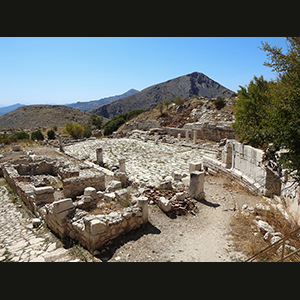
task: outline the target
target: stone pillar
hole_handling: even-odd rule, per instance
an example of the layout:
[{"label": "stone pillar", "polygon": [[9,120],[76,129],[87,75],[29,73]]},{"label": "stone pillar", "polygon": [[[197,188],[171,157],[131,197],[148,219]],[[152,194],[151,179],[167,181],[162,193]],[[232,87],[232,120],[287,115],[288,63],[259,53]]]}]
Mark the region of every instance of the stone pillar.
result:
[{"label": "stone pillar", "polygon": [[189,139],[189,130],[186,130],[186,140],[188,143]]},{"label": "stone pillar", "polygon": [[143,196],[141,196],[136,199],[137,201],[136,206],[141,207],[142,209],[142,215],[143,223],[147,223],[148,221],[148,198]]},{"label": "stone pillar", "polygon": [[190,173],[194,171],[202,171],[203,169],[202,163],[189,163],[189,173]]},{"label": "stone pillar", "polygon": [[96,149],[97,161],[97,165],[98,163],[101,167],[103,164],[103,159],[102,148],[98,148]]},{"label": "stone pillar", "polygon": [[198,200],[201,200],[205,198],[204,187],[204,171],[200,172],[201,171],[194,171],[190,173],[190,181],[189,194],[190,198]]},{"label": "stone pillar", "polygon": [[193,143],[196,144],[197,142],[197,130],[194,130],[193,133]]},{"label": "stone pillar", "polygon": [[60,147],[59,151],[61,152],[64,152],[64,149],[63,148],[61,135],[58,135],[59,141],[59,149]]},{"label": "stone pillar", "polygon": [[181,133],[180,134],[179,132],[177,137],[179,142],[181,139]]},{"label": "stone pillar", "polygon": [[119,171],[122,172],[126,172],[125,165],[125,160],[127,159],[123,158],[119,158]]}]

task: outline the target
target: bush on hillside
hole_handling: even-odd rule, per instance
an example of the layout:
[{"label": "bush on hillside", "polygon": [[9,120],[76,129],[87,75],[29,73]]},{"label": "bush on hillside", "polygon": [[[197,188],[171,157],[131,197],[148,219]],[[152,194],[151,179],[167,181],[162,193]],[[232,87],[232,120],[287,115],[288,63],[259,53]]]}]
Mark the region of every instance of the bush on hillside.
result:
[{"label": "bush on hillside", "polygon": [[40,130],[38,130],[31,133],[31,139],[34,140],[38,140],[38,141],[40,140],[44,140],[44,136]]},{"label": "bush on hillside", "polygon": [[47,134],[49,140],[54,140],[55,138],[55,131],[51,129],[51,130],[48,131]]},{"label": "bush on hillside", "polygon": [[65,128],[68,134],[70,134],[74,139],[78,139],[82,138],[85,130],[84,126],[81,125],[77,123],[70,124],[70,123],[66,125]]},{"label": "bush on hillside", "polygon": [[130,112],[118,115],[119,116],[114,116],[111,120],[104,125],[104,135],[106,136],[111,134],[115,131],[118,130],[119,127],[130,119],[134,116],[136,116],[145,111],[141,109],[137,109],[139,110],[134,110]]},{"label": "bush on hillside", "polygon": [[13,143],[14,142],[18,140],[28,139],[30,138],[29,134],[23,131],[19,132],[14,132],[10,139]]}]

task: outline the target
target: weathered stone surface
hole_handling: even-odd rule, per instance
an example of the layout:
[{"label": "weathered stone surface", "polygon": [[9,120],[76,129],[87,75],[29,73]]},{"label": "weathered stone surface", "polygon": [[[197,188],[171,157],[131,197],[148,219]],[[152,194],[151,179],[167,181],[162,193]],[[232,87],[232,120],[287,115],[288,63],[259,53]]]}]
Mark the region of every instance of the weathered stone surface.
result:
[{"label": "weathered stone surface", "polygon": [[60,213],[67,210],[73,209],[74,206],[71,198],[67,198],[65,199],[59,200],[52,203],[53,209],[53,213]]},{"label": "weathered stone surface", "polygon": [[158,204],[161,209],[165,212],[167,212],[171,211],[172,207],[171,209],[171,205],[170,200],[168,200],[164,197],[160,197],[158,200]]},{"label": "weathered stone surface", "polygon": [[205,196],[203,188],[204,188],[204,172],[196,171],[194,171],[190,173],[190,181],[189,194],[190,198],[198,200],[200,200],[204,199]]},{"label": "weathered stone surface", "polygon": [[122,184],[121,181],[113,180],[111,181],[110,181],[106,189],[106,192],[113,192],[117,190],[122,188]]}]

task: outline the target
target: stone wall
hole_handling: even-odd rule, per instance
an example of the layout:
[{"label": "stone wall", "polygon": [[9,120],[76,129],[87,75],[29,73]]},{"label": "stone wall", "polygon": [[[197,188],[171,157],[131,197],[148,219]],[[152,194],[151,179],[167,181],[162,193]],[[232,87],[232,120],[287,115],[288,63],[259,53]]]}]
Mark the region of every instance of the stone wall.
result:
[{"label": "stone wall", "polygon": [[105,190],[105,176],[104,174],[85,171],[80,173],[80,176],[78,176],[62,179],[63,184],[63,188],[64,194],[66,198],[70,197],[72,198],[82,194],[85,188],[88,187],[93,187],[98,190],[102,191]]},{"label": "stone wall", "polygon": [[78,209],[75,212],[75,207],[71,199],[69,198],[54,202],[48,206],[46,206],[46,212],[45,219],[49,227],[56,233],[63,237],[69,236],[91,251],[101,247],[106,242],[116,237],[125,232],[135,229],[148,222],[148,198],[142,197],[137,199],[137,204],[109,214],[101,214],[97,215],[87,214]]},{"label": "stone wall", "polygon": [[222,161],[216,160],[206,156],[203,157],[203,161],[204,167],[209,171],[210,168],[213,172],[220,172],[235,179],[239,183],[253,192],[264,195],[265,196],[280,195],[281,191],[281,182],[278,174],[269,167],[267,163],[263,163],[263,151],[243,144],[233,140],[227,140],[223,151],[222,152]]},{"label": "stone wall", "polygon": [[126,123],[124,129],[127,130],[141,130],[148,131],[153,128],[161,128],[165,130],[168,134],[172,136],[177,137],[180,132],[182,137],[186,137],[187,131],[189,135],[189,138],[193,139],[193,132],[196,131],[196,135],[197,139],[208,140],[218,142],[222,139],[226,138],[231,139],[236,138],[234,131],[231,127],[231,122],[216,122],[194,123],[189,123],[185,124],[183,128],[164,127],[160,126],[159,122],[156,120],[145,120],[141,121],[135,121]]},{"label": "stone wall", "polygon": [[[100,247],[107,241],[116,237],[123,233],[134,229],[148,222],[148,198],[144,197],[138,197],[135,205],[123,209],[119,211],[113,212],[107,215],[103,214],[96,215],[90,214],[82,208],[86,206],[90,208],[100,200],[97,191],[102,195],[101,191],[105,191],[105,175],[90,169],[84,169],[79,171],[75,168],[70,168],[68,163],[63,168],[61,162],[54,160],[53,161],[37,160],[34,164],[28,159],[14,165],[18,160],[4,163],[0,165],[1,171],[6,180],[15,190],[22,200],[33,212],[38,217],[44,218],[45,222],[50,229],[61,237],[70,237],[76,240],[90,250],[94,250]],[[31,176],[38,175],[42,175],[43,171],[61,177],[63,184],[63,191],[67,198],[58,200],[55,197],[55,189],[51,186],[34,186]],[[120,159],[120,168],[123,172],[119,172],[122,180],[125,173],[125,159]],[[84,193],[84,195],[77,200],[71,198]],[[122,182],[118,183],[122,188]]]}]

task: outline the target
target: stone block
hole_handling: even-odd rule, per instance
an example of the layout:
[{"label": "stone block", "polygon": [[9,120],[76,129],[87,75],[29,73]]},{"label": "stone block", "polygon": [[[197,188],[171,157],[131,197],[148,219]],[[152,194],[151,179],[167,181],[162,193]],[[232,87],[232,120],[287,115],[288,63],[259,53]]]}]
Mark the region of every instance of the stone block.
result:
[{"label": "stone block", "polygon": [[110,181],[106,189],[107,192],[113,192],[117,190],[122,188],[122,184],[121,181],[113,180],[111,181]]},{"label": "stone block", "polygon": [[180,193],[176,193],[176,200],[184,200],[185,198],[185,193],[183,192],[178,192]]},{"label": "stone block", "polygon": [[164,197],[160,197],[158,201],[158,204],[161,209],[165,212],[167,212],[171,211],[171,205],[170,200],[169,200]]},{"label": "stone block", "polygon": [[90,220],[89,224],[90,228],[90,232],[92,236],[93,235],[101,234],[107,230],[107,225],[105,223],[98,219],[92,219],[94,220]]},{"label": "stone block", "polygon": [[73,209],[74,206],[71,198],[67,198],[65,199],[59,200],[52,203],[53,207],[53,212],[56,213],[60,213],[67,210]]},{"label": "stone block", "polygon": [[165,181],[160,183],[158,188],[163,189],[172,189],[172,182],[170,181]]},{"label": "stone block", "polygon": [[111,201],[115,199],[116,195],[114,192],[110,192],[112,193],[105,193],[104,196],[104,200],[107,201]]},{"label": "stone block", "polygon": [[88,187],[84,189],[84,196],[90,196],[93,198],[91,199],[96,199],[97,197],[97,190],[95,188],[91,187]]},{"label": "stone block", "polygon": [[47,186],[43,187],[35,187],[34,190],[35,194],[38,195],[45,194],[49,194],[54,193],[54,188],[51,186]]},{"label": "stone block", "polygon": [[20,151],[21,150],[21,146],[19,145],[13,145],[12,148],[13,151]]},{"label": "stone block", "polygon": [[202,163],[189,163],[189,173],[193,172],[194,171],[202,171]]},{"label": "stone block", "polygon": [[200,200],[204,199],[205,195],[203,190],[204,186],[204,172],[196,171],[195,171],[190,174],[190,179],[189,196],[193,199]]}]

